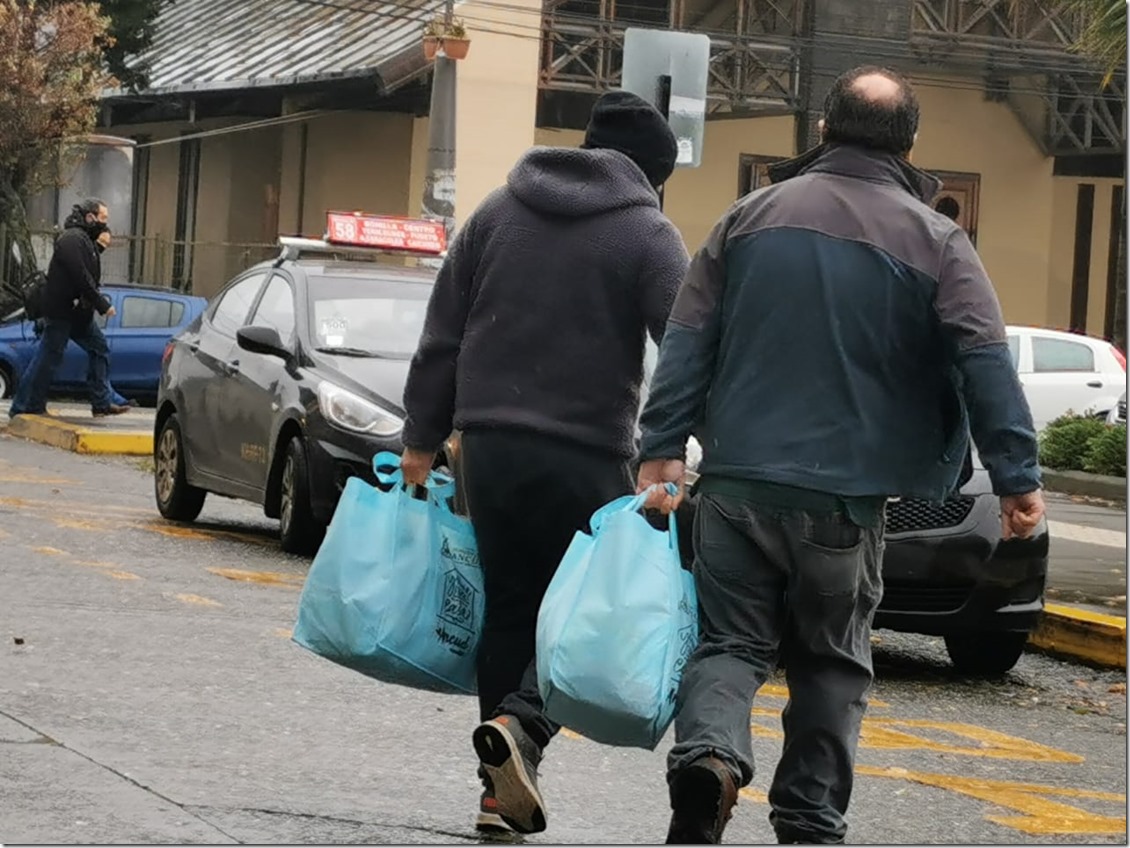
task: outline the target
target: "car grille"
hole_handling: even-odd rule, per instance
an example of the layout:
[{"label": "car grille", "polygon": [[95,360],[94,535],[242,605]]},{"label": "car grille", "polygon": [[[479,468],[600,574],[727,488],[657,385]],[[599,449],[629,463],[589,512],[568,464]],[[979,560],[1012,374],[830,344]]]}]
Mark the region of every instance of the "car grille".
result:
[{"label": "car grille", "polygon": [[953,586],[929,586],[915,583],[903,585],[896,582],[885,581],[880,609],[888,611],[925,612],[934,612],[939,613],[956,611],[964,605],[972,592],[972,584]]},{"label": "car grille", "polygon": [[967,518],[973,507],[975,499],[967,496],[957,496],[939,504],[924,500],[906,498],[888,503],[886,508],[887,522],[886,530],[888,534],[935,530],[958,526]]},{"label": "car grille", "polygon": [[1127,400],[1119,400],[1117,407],[1118,422],[1126,422],[1127,418]]}]

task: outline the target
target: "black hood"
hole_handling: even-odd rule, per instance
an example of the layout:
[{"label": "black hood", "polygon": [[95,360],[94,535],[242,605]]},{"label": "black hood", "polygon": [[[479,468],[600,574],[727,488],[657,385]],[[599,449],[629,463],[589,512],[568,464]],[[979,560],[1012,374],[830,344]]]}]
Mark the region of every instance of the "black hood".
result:
[{"label": "black hood", "polygon": [[534,148],[523,155],[509,175],[506,184],[515,197],[526,206],[539,212],[577,218],[634,206],[647,206],[658,208],[658,196],[642,170],[628,156],[613,150],[590,150],[566,148]]},{"label": "black hood", "polygon": [[[403,414],[403,396],[411,359],[384,359],[336,355],[318,351],[317,356],[321,366],[319,370],[324,377],[346,389],[369,399],[373,394],[378,398],[381,406],[398,414]],[[330,372],[335,372],[344,379],[337,379]]]}]

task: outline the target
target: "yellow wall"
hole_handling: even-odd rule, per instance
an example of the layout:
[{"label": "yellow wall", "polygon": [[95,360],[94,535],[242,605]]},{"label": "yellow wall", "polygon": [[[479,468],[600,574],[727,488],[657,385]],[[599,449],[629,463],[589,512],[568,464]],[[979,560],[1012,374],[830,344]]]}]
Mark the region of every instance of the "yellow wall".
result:
[{"label": "yellow wall", "polygon": [[981,175],[977,248],[997,290],[1008,323],[1043,324],[1048,314],[1053,199],[1052,158],[1045,157],[1006,104],[990,102],[965,79],[952,83],[960,88],[914,82],[922,110],[918,140],[913,155],[914,164],[927,169],[976,173]]}]

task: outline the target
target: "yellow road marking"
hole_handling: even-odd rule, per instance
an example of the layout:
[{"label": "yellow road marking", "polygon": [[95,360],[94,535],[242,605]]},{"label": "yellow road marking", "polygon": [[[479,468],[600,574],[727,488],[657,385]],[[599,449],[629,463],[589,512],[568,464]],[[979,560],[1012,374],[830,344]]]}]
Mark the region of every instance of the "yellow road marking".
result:
[{"label": "yellow road marking", "polygon": [[178,600],[188,604],[215,607],[221,607],[222,603],[199,595],[188,593],[181,593],[173,596]]},{"label": "yellow road marking", "polygon": [[207,567],[207,571],[230,580],[257,583],[267,585],[284,585],[290,587],[301,587],[305,580],[304,575],[264,571],[251,571],[229,568],[223,568]]},{"label": "yellow road marking", "polygon": [[30,547],[33,552],[45,555],[54,556],[69,556],[68,552],[49,546]]},{"label": "yellow road marking", "polygon": [[131,572],[118,570],[114,570],[107,572],[110,576],[122,580],[137,580],[141,579],[140,576]]},{"label": "yellow road marking", "polygon": [[0,505],[35,511],[45,510],[54,512],[63,509],[69,509],[77,512],[99,514],[119,512],[124,512],[152,516],[155,509],[112,504],[102,504],[94,502],[84,502],[61,499],[48,500],[3,496],[0,500]]},{"label": "yellow road marking", "polygon": [[740,790],[739,794],[743,797],[755,803],[768,803],[767,793],[761,790],[750,787],[745,787]]},{"label": "yellow road marking", "polygon": [[561,727],[560,733],[567,738],[573,740],[580,740],[584,738],[584,737],[572,730],[567,728]]},{"label": "yellow road marking", "polygon": [[24,474],[17,473],[15,474],[0,474],[0,483],[38,484],[47,485],[75,485],[79,486],[83,485],[82,481],[71,480],[66,478],[52,477],[46,477],[32,473]]},{"label": "yellow road marking", "polygon": [[6,530],[0,528],[0,539],[5,539],[10,538],[11,534]]},{"label": "yellow road marking", "polygon": [[105,569],[116,569],[119,565],[113,562],[105,561],[84,560],[72,559],[71,563],[75,565]]},{"label": "yellow road marking", "polygon": [[55,525],[64,529],[74,529],[98,532],[105,532],[111,529],[110,523],[104,520],[100,521],[89,519],[59,518],[53,518],[52,520]]},{"label": "yellow road marking", "polygon": [[277,543],[271,539],[237,531],[197,528],[161,523],[157,520],[153,522],[138,524],[140,528],[175,538],[211,541],[218,539],[225,539],[270,547],[274,547]]},{"label": "yellow road marking", "polygon": [[293,630],[286,628],[279,628],[274,631],[275,635],[281,638],[290,639],[293,635]]},{"label": "yellow road marking", "polygon": [[1019,812],[1020,816],[986,815],[987,820],[1024,833],[1041,835],[1064,834],[1120,834],[1126,832],[1126,818],[1100,815],[1050,799],[1049,796],[1099,800],[1125,804],[1126,796],[1111,793],[938,774],[912,772],[902,768],[858,766],[855,771],[859,775],[899,779],[954,792]]},{"label": "yellow road marking", "polygon": [[[789,691],[786,685],[774,684],[764,684],[758,691],[758,696],[764,696],[774,698],[789,699]],[[889,707],[889,703],[873,698],[869,698],[868,703],[869,707],[873,707],[884,708]]]}]

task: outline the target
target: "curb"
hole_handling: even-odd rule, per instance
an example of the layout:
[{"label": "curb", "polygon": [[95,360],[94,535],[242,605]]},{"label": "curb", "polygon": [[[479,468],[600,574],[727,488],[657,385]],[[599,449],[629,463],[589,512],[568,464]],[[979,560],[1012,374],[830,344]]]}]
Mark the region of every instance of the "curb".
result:
[{"label": "curb", "polygon": [[1029,638],[1029,646],[1041,652],[1103,668],[1126,669],[1126,622],[1125,618],[1049,603],[1036,629]]},{"label": "curb", "polygon": [[147,430],[113,430],[87,427],[49,416],[31,415],[20,415],[10,421],[6,431],[11,435],[81,454],[94,455],[116,455],[151,456],[153,451],[153,434]]},{"label": "curb", "polygon": [[1044,487],[1048,490],[1065,494],[1098,498],[1107,500],[1125,502],[1127,498],[1127,478],[1094,474],[1080,471],[1063,471],[1041,468]]}]

